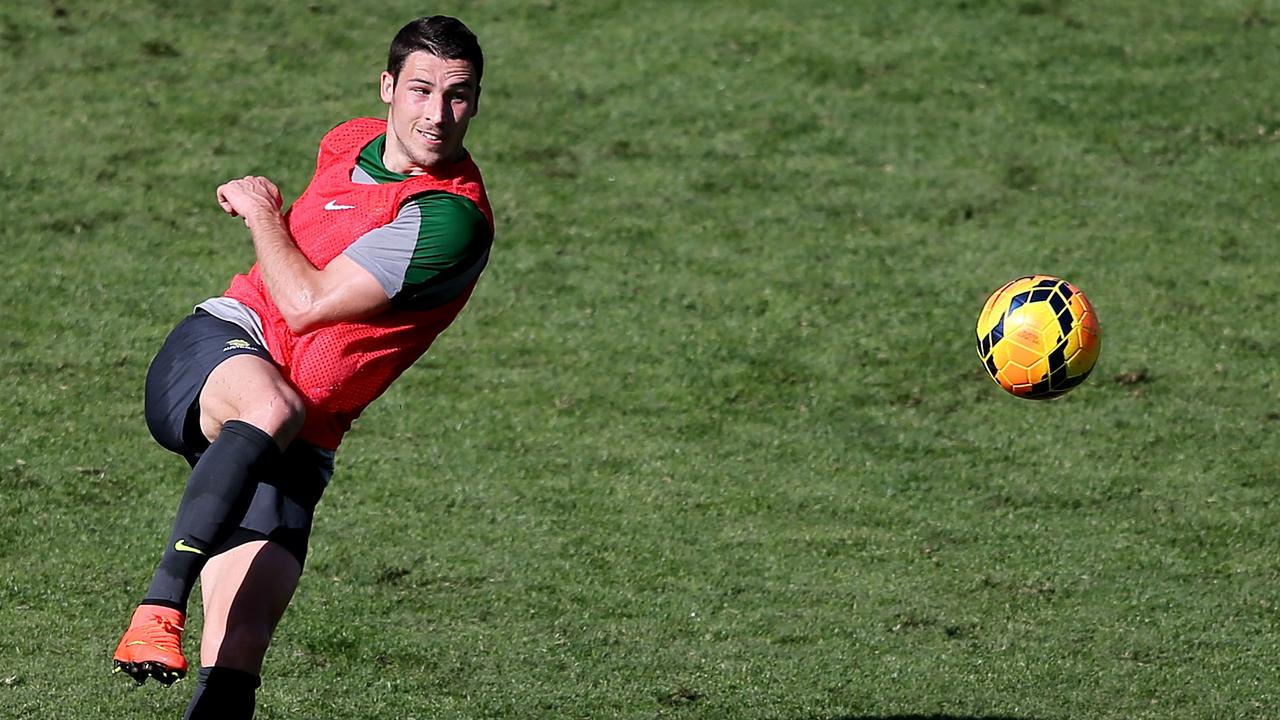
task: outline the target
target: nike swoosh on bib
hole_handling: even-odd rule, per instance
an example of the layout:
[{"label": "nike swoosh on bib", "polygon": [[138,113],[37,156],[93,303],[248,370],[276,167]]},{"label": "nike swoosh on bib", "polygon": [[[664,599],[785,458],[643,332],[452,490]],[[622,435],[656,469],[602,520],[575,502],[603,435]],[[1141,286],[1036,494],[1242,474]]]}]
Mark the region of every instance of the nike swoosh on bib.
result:
[{"label": "nike swoosh on bib", "polygon": [[324,210],[329,211],[343,210],[350,209],[355,209],[354,205],[337,204],[334,200],[329,200],[324,207]]}]

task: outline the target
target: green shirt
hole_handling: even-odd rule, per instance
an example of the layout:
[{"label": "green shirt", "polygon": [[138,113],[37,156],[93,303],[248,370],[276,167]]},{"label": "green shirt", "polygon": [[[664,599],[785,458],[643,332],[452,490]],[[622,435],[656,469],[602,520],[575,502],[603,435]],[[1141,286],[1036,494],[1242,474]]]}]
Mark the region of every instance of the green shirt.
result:
[{"label": "green shirt", "polygon": [[[492,235],[487,218],[470,199],[440,191],[429,191],[414,196],[404,203],[393,221],[363,235],[344,251],[345,255],[371,273],[380,283],[394,307],[412,309],[430,305],[441,285],[473,268],[488,250]],[[386,138],[384,134],[371,142],[361,151],[352,174],[352,182],[378,184],[404,181],[412,177],[390,171],[382,161]]]}]

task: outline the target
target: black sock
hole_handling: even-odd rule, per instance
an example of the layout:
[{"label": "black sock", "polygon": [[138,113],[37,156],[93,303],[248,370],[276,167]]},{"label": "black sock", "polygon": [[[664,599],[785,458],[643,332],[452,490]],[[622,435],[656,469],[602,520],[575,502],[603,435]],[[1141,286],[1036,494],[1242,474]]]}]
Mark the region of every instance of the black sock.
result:
[{"label": "black sock", "polygon": [[209,556],[240,524],[256,489],[258,472],[280,455],[277,446],[267,433],[245,422],[233,420],[224,424],[219,435],[205,451],[192,470],[179,506],[173,530],[143,602],[171,607],[185,612],[192,587]]},{"label": "black sock", "polygon": [[251,720],[255,710],[255,691],[260,685],[259,675],[231,668],[214,666],[201,668],[197,674],[197,684],[188,708],[183,720]]}]

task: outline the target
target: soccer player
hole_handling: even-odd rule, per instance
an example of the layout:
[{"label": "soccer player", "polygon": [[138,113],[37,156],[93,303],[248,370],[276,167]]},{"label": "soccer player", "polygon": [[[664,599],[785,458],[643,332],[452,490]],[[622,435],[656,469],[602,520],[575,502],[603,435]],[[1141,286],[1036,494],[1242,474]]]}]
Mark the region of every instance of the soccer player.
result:
[{"label": "soccer player", "polygon": [[387,119],[360,118],[339,124],[321,139],[314,177],[300,197],[282,214],[282,193],[265,177],[247,176],[216,188],[221,209],[243,220],[252,237],[257,262],[248,273],[234,277],[225,295],[202,302],[168,337],[147,372],[145,410],[148,427],[160,445],[186,458],[192,469],[155,574],[114,654],[114,666],[141,683],[150,676],[167,685],[187,674],[181,639],[189,596],[197,577],[201,578],[204,620],[198,681],[185,718],[251,718],[264,654],[301,575],[315,507],[332,474],[334,453],[353,420],[428,348],[464,306],[488,260],[494,224],[482,177],[462,144],[480,97],[483,56],[474,34],[457,19],[434,15],[409,22],[393,39],[379,94],[388,107]]}]

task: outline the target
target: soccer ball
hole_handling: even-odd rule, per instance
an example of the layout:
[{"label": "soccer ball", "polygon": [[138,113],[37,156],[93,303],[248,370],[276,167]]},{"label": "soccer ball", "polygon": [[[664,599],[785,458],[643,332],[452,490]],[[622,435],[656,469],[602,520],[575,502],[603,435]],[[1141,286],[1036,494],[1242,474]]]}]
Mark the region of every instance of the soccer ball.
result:
[{"label": "soccer ball", "polygon": [[977,320],[977,352],[985,368],[994,381],[1011,394],[1028,399],[1048,399],[1062,395],[1085,380],[1096,363],[1101,347],[1100,328],[1096,312],[1083,293],[1066,281],[1046,275],[1034,275],[1015,279],[996,290],[987,300]]}]

